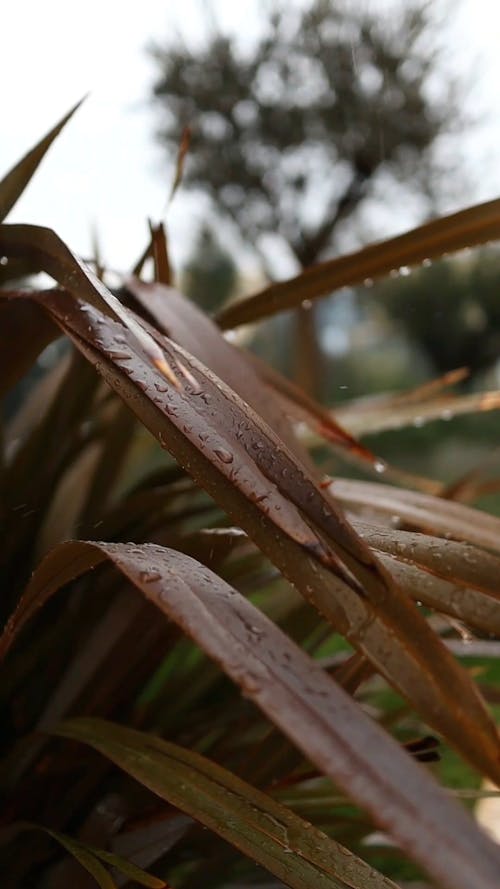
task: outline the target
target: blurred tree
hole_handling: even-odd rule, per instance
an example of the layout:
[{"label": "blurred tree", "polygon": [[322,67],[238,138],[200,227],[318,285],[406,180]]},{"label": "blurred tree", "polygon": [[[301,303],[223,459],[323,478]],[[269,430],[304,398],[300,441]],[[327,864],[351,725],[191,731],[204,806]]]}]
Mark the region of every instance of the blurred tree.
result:
[{"label": "blurred tree", "polygon": [[500,254],[498,250],[488,249],[475,253],[473,257],[444,260],[414,272],[408,277],[399,277],[376,286],[374,298],[380,298],[388,313],[402,327],[409,339],[418,345],[431,362],[436,371],[441,372],[467,365],[473,372],[483,370],[500,358]]},{"label": "blurred tree", "polygon": [[215,310],[227,299],[232,295],[236,286],[238,277],[236,265],[230,253],[222,247],[213,230],[209,225],[204,224],[201,228],[192,254],[182,272],[182,283],[184,292],[206,311],[211,312]]},{"label": "blurred tree", "polygon": [[[428,211],[436,180],[434,142],[457,114],[453,87],[440,82],[440,100],[431,100],[428,85],[437,63],[430,19],[430,5],[423,0],[407,0],[384,14],[372,4],[324,0],[315,0],[302,8],[274,4],[260,39],[244,52],[234,39],[214,28],[204,46],[192,50],[181,42],[152,49],[158,73],[153,92],[160,111],[159,139],[173,155],[183,126],[189,124],[193,129],[192,150],[186,166],[185,184],[209,194],[217,210],[232,219],[246,242],[253,245],[269,269],[269,235],[283,238],[299,266],[307,267],[335,248],[339,226],[359,212],[364,201],[396,182],[422,199],[422,216]],[[305,360],[300,375],[312,389],[314,380],[307,379],[312,351],[308,347],[298,350]],[[309,338],[314,326],[314,311],[299,319],[303,340]]]}]

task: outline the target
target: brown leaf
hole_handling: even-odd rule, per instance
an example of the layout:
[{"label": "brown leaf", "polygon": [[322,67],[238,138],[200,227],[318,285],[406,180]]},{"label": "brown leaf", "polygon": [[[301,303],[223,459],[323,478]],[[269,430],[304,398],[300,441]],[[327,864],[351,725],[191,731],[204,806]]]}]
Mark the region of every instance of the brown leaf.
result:
[{"label": "brown leaf", "polygon": [[[72,334],[81,349],[158,438],[248,533],[268,556],[337,627],[420,710],[438,731],[443,731],[474,762],[496,774],[498,767],[498,739],[474,685],[451,657],[406,596],[394,588],[390,578],[334,506],[308,478],[281,441],[225,385],[179,347],[166,340],[161,343],[173,367],[179,355],[195,382],[195,389],[186,381],[182,390],[158,382],[157,372],[134,351],[136,339],[126,343],[122,327],[99,317],[87,305],[85,313],[75,308],[71,313]],[[68,306],[63,315],[51,297],[51,308],[65,328],[71,318]],[[83,342],[92,339],[100,351]],[[116,335],[120,340],[120,353],[116,353]]]},{"label": "brown leaf", "polygon": [[[330,776],[446,887],[469,889],[473,873],[475,889],[493,889],[500,864],[500,854],[494,844],[481,834],[467,815],[397,743],[388,737],[330,677],[250,603],[210,571],[187,556],[152,545],[73,542],[58,546],[39,566],[3,639],[6,648],[32,614],[59,588],[108,557],[144,595],[192,637],[321,770]],[[135,771],[132,763],[147,762],[132,753],[134,739],[161,752],[163,741],[93,720],[75,720],[60,732],[95,745],[158,793],[153,772]],[[358,861],[346,858],[332,864],[332,873],[353,887]],[[363,887],[377,886],[377,876],[365,868]],[[132,745],[125,759],[119,754],[121,733]],[[252,790],[259,808],[264,808],[264,796]],[[281,810],[273,814],[279,822],[286,816]],[[169,800],[182,807],[182,795]],[[217,784],[227,783],[221,769]],[[217,766],[207,764],[206,768],[216,774]],[[182,755],[188,759],[197,756],[186,751]],[[237,782],[232,791],[244,793]],[[99,736],[99,725],[105,733]]]},{"label": "brown leaf", "polygon": [[260,292],[228,305],[221,310],[217,318],[222,329],[228,329],[273,315],[284,310],[301,305],[303,301],[325,297],[344,286],[361,284],[368,279],[374,279],[389,273],[394,269],[419,264],[428,259],[437,259],[447,253],[488,242],[500,238],[500,199],[470,207],[457,213],[434,220],[397,237],[373,244],[358,251],[313,266],[290,280],[272,284]]}]

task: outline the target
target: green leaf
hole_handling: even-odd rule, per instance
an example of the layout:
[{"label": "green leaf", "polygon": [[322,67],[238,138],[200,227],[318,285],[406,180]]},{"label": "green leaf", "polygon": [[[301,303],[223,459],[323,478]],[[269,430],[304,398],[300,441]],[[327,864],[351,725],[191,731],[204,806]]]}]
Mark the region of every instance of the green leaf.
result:
[{"label": "green leaf", "polygon": [[0,182],[0,222],[4,220],[27,186],[49,148],[69,120],[80,106],[84,100],[82,99],[65,115],[53,129],[10,170]]},{"label": "green leaf", "polygon": [[300,306],[303,301],[325,297],[341,287],[361,284],[367,279],[372,279],[388,274],[394,269],[419,264],[428,259],[437,259],[447,253],[489,242],[500,238],[500,198],[492,201],[473,206],[454,214],[440,218],[401,235],[369,246],[350,254],[312,266],[299,275],[289,280],[272,284],[256,294],[231,303],[222,309],[217,318],[222,329],[230,329],[242,324],[253,322],[291,308]]},{"label": "green leaf", "polygon": [[55,840],[80,863],[85,870],[93,876],[99,886],[103,889],[117,889],[116,885],[110,874],[95,855],[93,851],[73,839],[58,832],[44,828],[39,828],[49,835]]},{"label": "green leaf", "polygon": [[76,719],[65,722],[56,730],[56,734],[89,744],[163,799],[202,823],[276,876],[287,885],[299,889],[390,889],[396,889],[393,883],[354,855],[288,809],[199,754],[149,735],[96,719]]},{"label": "green leaf", "polygon": [[116,885],[109,872],[101,865],[101,860],[118,870],[130,879],[150,889],[165,889],[167,884],[161,879],[149,874],[133,863],[116,854],[90,846],[60,832],[35,823],[25,822],[13,823],[9,830],[11,835],[26,831],[40,831],[48,835],[66,850],[72,857],[76,859],[87,872],[91,874],[102,889],[117,889]]}]

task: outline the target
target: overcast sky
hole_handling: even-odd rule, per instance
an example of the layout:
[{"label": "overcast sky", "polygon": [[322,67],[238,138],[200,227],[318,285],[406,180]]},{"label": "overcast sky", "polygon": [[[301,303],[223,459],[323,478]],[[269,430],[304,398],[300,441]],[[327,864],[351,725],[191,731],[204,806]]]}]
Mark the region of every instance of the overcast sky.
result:
[{"label": "overcast sky", "polygon": [[[29,188],[8,219],[52,226],[74,251],[88,256],[92,225],[97,229],[106,261],[114,267],[127,270],[146,242],[146,217],[160,218],[170,183],[169,168],[153,140],[154,117],[146,103],[154,69],[144,49],[152,41],[170,38],[177,25],[188,37],[196,39],[203,31],[203,0],[88,0],[84,3],[69,3],[65,0],[18,0],[3,10],[1,32],[2,130],[0,144],[0,176],[86,92],[91,95],[53,147]],[[474,84],[468,107],[485,121],[462,141],[476,182],[474,200],[500,196],[500,4],[495,0],[461,0],[458,12],[452,12],[447,50],[449,64],[473,77]],[[174,256],[182,257],[202,214],[202,209],[180,195],[169,212],[168,223]],[[258,0],[212,0],[219,19],[245,39],[259,28]],[[364,0],[377,6],[381,0]]]}]

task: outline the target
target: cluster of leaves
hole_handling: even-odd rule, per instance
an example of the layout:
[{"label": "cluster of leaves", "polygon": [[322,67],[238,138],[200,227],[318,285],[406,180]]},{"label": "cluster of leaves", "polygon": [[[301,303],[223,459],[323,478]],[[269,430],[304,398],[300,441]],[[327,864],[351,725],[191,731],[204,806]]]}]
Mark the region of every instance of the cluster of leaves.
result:
[{"label": "cluster of leaves", "polygon": [[[397,267],[500,236],[500,202],[491,202],[322,265],[221,310],[216,325],[172,287],[162,226],[154,227],[146,254],[154,265],[154,282],[141,280],[143,261],[116,294],[49,229],[26,225],[0,225],[0,319],[2,390],[14,390],[45,347],[64,336],[69,344],[4,422],[0,474],[2,505],[0,696],[3,711],[0,780],[3,796],[0,860],[4,887],[116,886],[131,882],[181,888],[264,885],[338,889],[392,889],[396,865],[421,868],[441,887],[491,889],[498,885],[500,851],[421,760],[435,760],[436,735],[470,765],[473,774],[500,783],[500,742],[488,701],[496,692],[464,667],[454,629],[465,627],[487,648],[500,633],[500,521],[456,500],[474,497],[477,478],[451,492],[428,480],[411,478],[414,490],[374,482],[326,479],[300,436],[302,428],[372,471],[384,469],[325,409],[224,337],[222,331]],[[450,377],[404,397],[344,409],[346,419],[360,433],[393,418],[497,407],[498,392],[460,398],[443,394]],[[61,123],[0,182],[0,216],[4,219],[61,127]],[[46,271],[58,284],[48,289],[16,287],[20,276]]]}]

